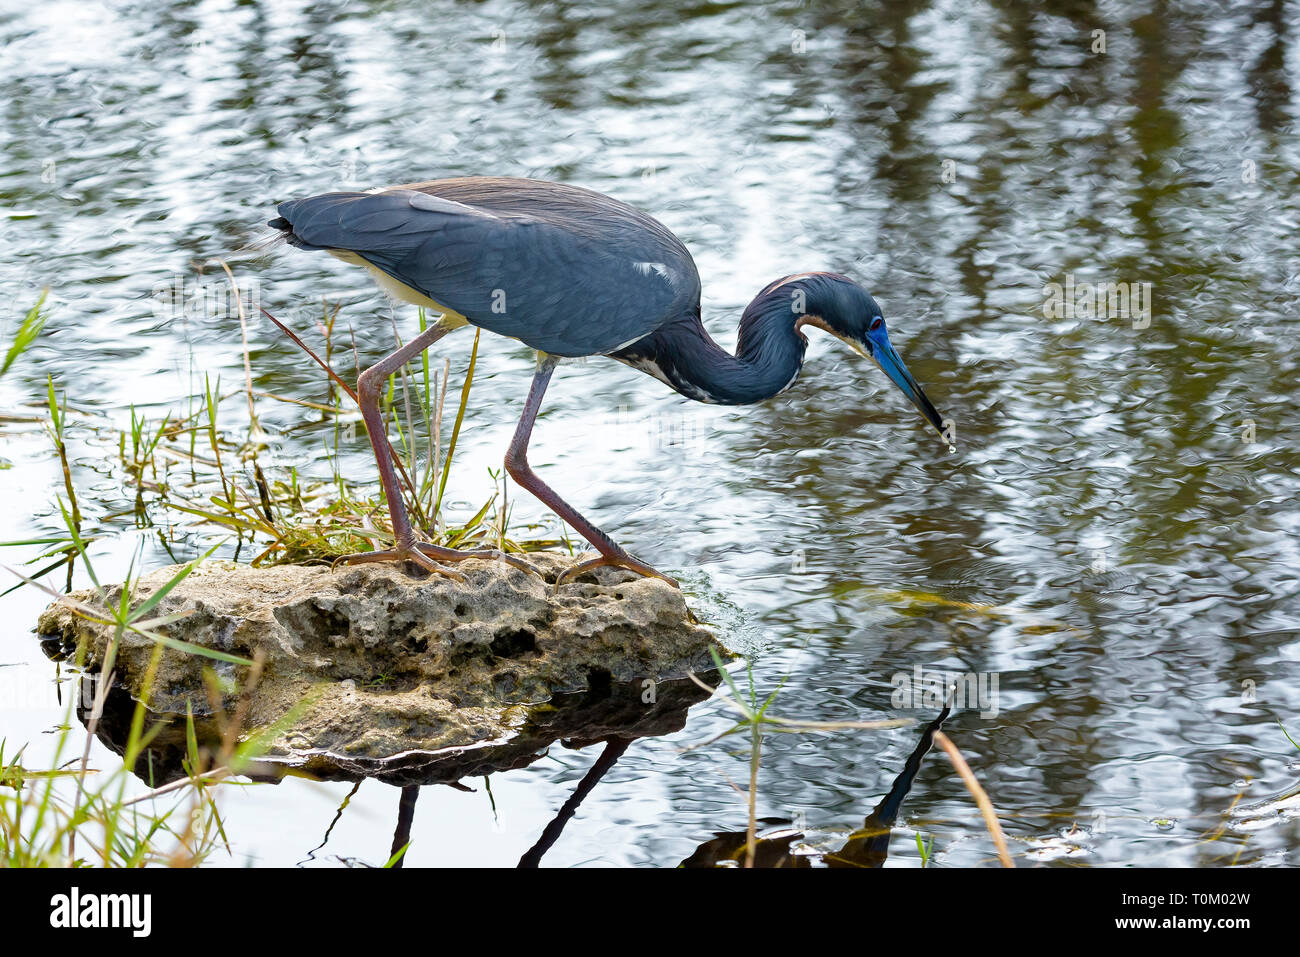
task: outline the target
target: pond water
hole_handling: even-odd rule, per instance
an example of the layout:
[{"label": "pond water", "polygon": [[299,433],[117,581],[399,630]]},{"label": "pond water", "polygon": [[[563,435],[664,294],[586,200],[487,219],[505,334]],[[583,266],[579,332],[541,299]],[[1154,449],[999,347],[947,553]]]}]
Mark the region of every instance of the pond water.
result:
[{"label": "pond water", "polygon": [[[542,475],[635,554],[676,575],[755,659],[754,685],[786,719],[844,721],[914,717],[913,728],[767,735],[759,778],[758,815],[797,821],[814,849],[836,849],[890,788],[935,709],[894,697],[903,676],[975,673],[995,697],[955,712],[945,725],[995,803],[1019,865],[1297,864],[1300,759],[1278,722],[1300,738],[1300,431],[1295,300],[1300,291],[1297,9],[1277,2],[1248,10],[1217,3],[866,3],[533,5],[517,2],[52,2],[4,5],[0,288],[5,340],[45,285],[51,288],[48,330],[0,381],[5,541],[57,533],[62,477],[37,417],[49,374],[68,395],[73,471],[103,577],[120,577],[141,541],[147,565],[169,563],[155,532],[136,530],[114,457],[86,425],[187,408],[207,372],[237,386],[244,376],[239,324],[222,310],[160,316],[157,288],[220,288],[222,256],[271,311],[307,333],[322,296],[340,302],[364,362],[416,328],[413,308],[392,309],[359,272],[320,254],[240,252],[283,200],[329,190],[479,173],[563,180],[606,192],[654,214],[685,241],[700,267],[706,327],[729,346],[743,305],[772,278],[817,268],[847,272],[870,288],[888,316],[895,345],[957,433],[952,455],[876,369],[826,336],[813,341],[801,381],[780,397],[749,409],[696,406],[636,371],[602,359],[560,366],[529,456]],[[544,865],[677,865],[718,832],[744,830],[748,745],[739,737],[696,748],[732,722],[717,699],[696,706],[682,731],[631,743],[541,860]],[[402,792],[373,780],[353,786],[292,780],[221,796],[232,853],[216,863],[326,866],[387,860]],[[535,843],[601,752],[557,748],[527,768],[419,794],[407,864],[513,864]],[[466,516],[487,496],[526,391],[533,359],[520,344],[485,336],[450,493],[452,511]],[[933,840],[932,865],[990,864],[995,852],[970,797],[942,754],[923,762],[896,828],[887,866],[919,866],[915,834]],[[61,718],[51,666],[28,631],[46,597],[25,587],[3,598],[10,630],[0,645],[0,735],[39,756]],[[317,412],[260,398],[265,467],[330,478]],[[323,378],[268,322],[249,328],[255,390],[320,401]],[[342,456],[355,479],[375,474],[363,432]],[[470,339],[462,333],[434,349],[462,377]],[[519,495],[514,517],[559,526],[536,502]],[[1127,284],[1115,298],[1089,295],[1106,282]],[[8,565],[37,549],[5,548]],[[237,400],[223,425],[239,433]]]}]

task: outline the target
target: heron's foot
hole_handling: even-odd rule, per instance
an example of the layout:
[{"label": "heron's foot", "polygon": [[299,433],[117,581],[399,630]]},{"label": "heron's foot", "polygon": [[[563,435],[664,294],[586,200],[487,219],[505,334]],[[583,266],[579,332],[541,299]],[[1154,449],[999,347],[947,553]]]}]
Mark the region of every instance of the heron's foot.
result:
[{"label": "heron's foot", "polygon": [[467,580],[460,573],[437,563],[423,551],[420,543],[399,544],[393,548],[369,552],[356,553],[339,557],[332,562],[331,567],[335,568],[341,564],[350,565],[373,563],[408,561],[432,573],[447,577],[464,584]]},{"label": "heron's foot", "polygon": [[677,581],[622,551],[614,554],[605,555],[575,564],[566,569],[557,577],[554,590],[558,591],[560,587],[588,570],[599,567],[614,567],[627,569],[645,577],[658,578],[681,590]]},{"label": "heron's foot", "polygon": [[427,556],[444,562],[457,562],[472,558],[498,560],[543,579],[543,573],[534,565],[516,556],[494,548],[487,548],[460,550],[426,543],[416,543],[414,547]]}]

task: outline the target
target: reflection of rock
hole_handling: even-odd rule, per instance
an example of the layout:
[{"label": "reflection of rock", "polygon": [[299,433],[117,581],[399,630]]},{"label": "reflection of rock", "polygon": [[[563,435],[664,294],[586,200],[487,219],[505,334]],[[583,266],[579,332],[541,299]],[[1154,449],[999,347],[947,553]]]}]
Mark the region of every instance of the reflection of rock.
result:
[{"label": "reflection of rock", "polygon": [[[605,569],[553,596],[550,585],[504,563],[471,560],[458,565],[468,585],[437,577],[415,577],[388,564],[340,568],[291,566],[256,569],[227,562],[205,562],[165,597],[149,616],[189,613],[164,629],[173,638],[247,658],[263,655],[263,672],[249,700],[245,731],[271,726],[299,702],[308,701],[296,723],[274,739],[269,756],[326,776],[378,775],[395,783],[429,783],[530,762],[538,749],[562,737],[591,742],[615,733],[636,736],[665,733],[682,725],[686,708],[705,693],[682,676],[712,670],[712,634],[695,622],[680,593],[665,583]],[[157,716],[184,716],[187,706],[207,725],[234,712],[247,668],[168,648],[145,701]],[[101,660],[112,632],[55,603],[41,615],[38,632],[57,637],[64,655],[85,641],[92,672]],[[119,705],[144,696],[143,682],[155,644],[130,633],[123,638],[116,667]],[[171,567],[145,577],[135,599],[140,602],[177,572]],[[552,578],[568,558],[537,553],[528,557]],[[214,710],[203,682],[204,668],[216,672],[221,701]],[[105,737],[112,738],[113,718],[105,716]],[[90,594],[73,596],[93,605]]]},{"label": "reflection of rock", "polygon": [[[498,741],[434,751],[413,749],[387,758],[368,758],[317,750],[277,749],[272,755],[248,769],[248,776],[267,781],[281,780],[288,768],[324,780],[355,780],[371,777],[396,786],[448,784],[465,777],[475,777],[524,767],[541,757],[548,746],[558,741],[568,748],[580,749],[602,740],[629,740],[672,733],[684,727],[688,708],[710,694],[688,678],[658,682],[654,701],[646,704],[642,682],[616,683],[602,690],[561,695],[538,705],[517,706],[522,718],[515,729]],[[134,771],[152,785],[159,785],[183,776],[187,752],[185,719],[173,716],[153,725],[153,735]],[[123,754],[136,704],[128,693],[116,686],[110,693],[98,729],[99,739],[115,753]],[[195,721],[198,740],[213,742],[221,737],[220,723],[209,717]],[[695,676],[714,688],[720,677],[716,671]],[[77,713],[84,723],[87,711],[80,706]]]}]

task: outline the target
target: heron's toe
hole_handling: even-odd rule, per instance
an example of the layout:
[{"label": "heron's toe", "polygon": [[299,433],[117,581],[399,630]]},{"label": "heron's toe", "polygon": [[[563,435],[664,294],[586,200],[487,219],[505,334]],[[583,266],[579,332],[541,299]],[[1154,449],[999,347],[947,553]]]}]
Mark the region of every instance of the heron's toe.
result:
[{"label": "heron's toe", "polygon": [[444,561],[457,562],[472,558],[504,561],[511,566],[544,579],[542,571],[532,564],[516,556],[494,548],[459,550],[418,542],[414,547],[430,557]]},{"label": "heron's toe", "polygon": [[557,576],[553,591],[557,593],[560,588],[588,570],[599,567],[612,567],[623,568],[645,577],[657,578],[680,590],[680,586],[677,581],[627,554],[620,555],[604,555],[585,561],[578,562],[566,569]]},{"label": "heron's toe", "polygon": [[452,579],[463,584],[467,583],[465,577],[459,573],[436,562],[430,557],[422,552],[415,546],[400,546],[395,548],[340,556],[332,562],[331,567],[336,568],[340,565],[353,565],[375,563],[409,561],[425,569],[431,573]]}]

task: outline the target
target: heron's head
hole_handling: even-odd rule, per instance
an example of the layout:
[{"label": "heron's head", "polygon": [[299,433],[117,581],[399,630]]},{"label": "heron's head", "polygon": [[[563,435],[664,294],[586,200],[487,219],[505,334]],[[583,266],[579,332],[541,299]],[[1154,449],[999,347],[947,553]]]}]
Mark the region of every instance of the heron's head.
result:
[{"label": "heron's head", "polygon": [[842,340],[858,353],[874,360],[894,384],[950,445],[951,441],[942,417],[909,371],[891,342],[887,325],[880,307],[868,292],[848,277],[830,273],[817,273],[794,280],[806,293],[803,318],[796,321],[796,327],[807,325],[817,326]]}]

